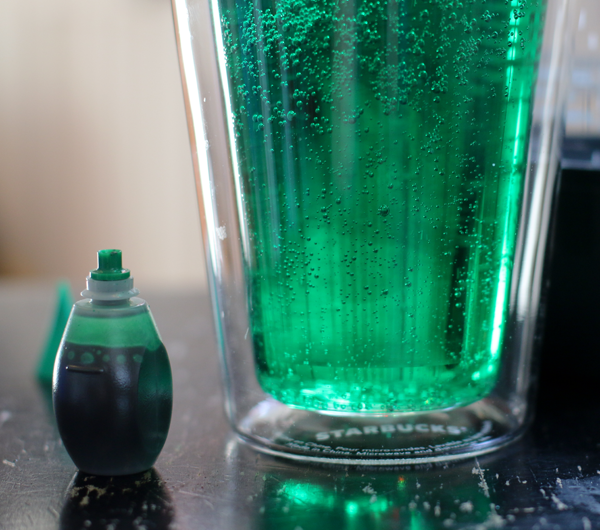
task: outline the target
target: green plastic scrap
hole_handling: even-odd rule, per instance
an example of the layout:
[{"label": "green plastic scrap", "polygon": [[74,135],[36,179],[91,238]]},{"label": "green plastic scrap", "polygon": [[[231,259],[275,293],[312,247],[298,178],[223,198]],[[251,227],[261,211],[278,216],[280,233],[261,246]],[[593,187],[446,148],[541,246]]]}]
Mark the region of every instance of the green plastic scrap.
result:
[{"label": "green plastic scrap", "polygon": [[71,293],[70,284],[66,281],[62,281],[57,284],[56,291],[56,306],[53,324],[48,334],[48,338],[39,359],[37,367],[37,378],[40,383],[50,385],[52,382],[54,365],[59,346],[70,314],[73,303],[73,298]]}]

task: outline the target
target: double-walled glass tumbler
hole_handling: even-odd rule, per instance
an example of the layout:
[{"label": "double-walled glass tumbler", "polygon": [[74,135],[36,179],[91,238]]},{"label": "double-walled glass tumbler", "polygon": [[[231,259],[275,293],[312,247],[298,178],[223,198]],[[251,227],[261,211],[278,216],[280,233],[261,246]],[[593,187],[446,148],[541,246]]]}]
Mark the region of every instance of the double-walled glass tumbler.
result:
[{"label": "double-walled glass tumbler", "polygon": [[559,111],[572,1],[562,0],[173,0],[185,96],[229,419],[240,437],[261,451],[302,460],[347,463],[382,464],[448,460],[488,452],[518,437],[530,418],[533,387],[531,372],[550,208],[558,166]]}]

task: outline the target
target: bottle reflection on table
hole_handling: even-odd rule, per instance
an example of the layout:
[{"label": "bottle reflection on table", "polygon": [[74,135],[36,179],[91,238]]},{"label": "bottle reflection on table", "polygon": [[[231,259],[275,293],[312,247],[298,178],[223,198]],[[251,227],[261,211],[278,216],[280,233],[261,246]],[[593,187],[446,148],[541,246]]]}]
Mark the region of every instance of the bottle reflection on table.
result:
[{"label": "bottle reflection on table", "polygon": [[67,490],[65,502],[59,519],[59,529],[64,530],[76,528],[94,529],[143,528],[169,528],[174,519],[174,506],[160,475],[153,469],[143,473],[117,477],[95,476],[77,472]]}]

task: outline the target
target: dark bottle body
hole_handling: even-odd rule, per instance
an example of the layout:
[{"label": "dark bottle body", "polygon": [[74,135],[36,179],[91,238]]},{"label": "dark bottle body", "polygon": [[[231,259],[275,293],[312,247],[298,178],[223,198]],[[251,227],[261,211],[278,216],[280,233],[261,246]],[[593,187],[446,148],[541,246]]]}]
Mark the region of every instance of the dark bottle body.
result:
[{"label": "dark bottle body", "polygon": [[159,337],[147,305],[139,299],[132,299],[122,309],[98,307],[88,302],[78,302],[74,307],[55,365],[53,399],[58,428],[66,449],[77,467],[84,472],[99,475],[127,475],[147,470],[154,464],[166,440],[170,423],[172,407],[172,378],[167,352]]}]

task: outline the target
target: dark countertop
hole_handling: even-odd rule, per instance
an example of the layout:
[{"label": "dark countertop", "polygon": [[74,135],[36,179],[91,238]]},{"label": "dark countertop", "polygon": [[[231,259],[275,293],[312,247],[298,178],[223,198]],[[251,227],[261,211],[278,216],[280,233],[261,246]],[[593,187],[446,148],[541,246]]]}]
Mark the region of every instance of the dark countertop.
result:
[{"label": "dark countertop", "polygon": [[[208,297],[204,295],[147,294],[148,299],[171,358],[175,387],[174,413],[168,441],[153,471],[139,476],[111,479],[79,475],[62,446],[53,421],[48,392],[38,386],[32,374],[53,314],[53,286],[25,283],[0,285],[0,529],[90,529],[254,529],[303,530],[339,528],[357,529],[428,528],[570,528],[586,530],[600,527],[600,398],[580,400],[576,380],[560,381],[561,370],[545,369],[547,383],[543,383],[537,419],[524,439],[494,454],[453,464],[389,468],[323,467],[299,464],[259,454],[235,439],[224,417],[219,372]],[[598,385],[585,395],[595,397]]]},{"label": "dark countertop", "polygon": [[153,471],[139,476],[111,479],[79,475],[63,448],[54,423],[48,389],[40,388],[32,374],[51,324],[56,296],[52,284],[0,282],[0,529],[137,529],[263,529],[267,530],[374,529],[572,529],[589,530],[600,527],[600,341],[597,336],[600,293],[600,172],[572,171],[563,173],[561,193],[556,211],[548,294],[543,305],[547,323],[541,350],[540,388],[534,423],[523,439],[493,454],[452,464],[380,468],[303,465],[257,453],[235,439],[224,416],[218,363],[209,302],[207,294],[141,293],[149,301],[171,359],[175,389],[172,425],[166,445]]}]

